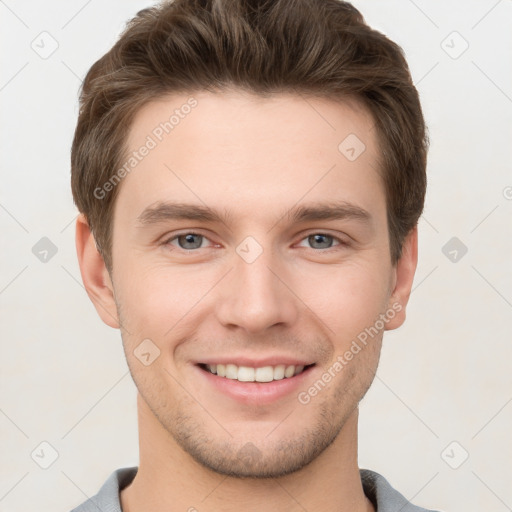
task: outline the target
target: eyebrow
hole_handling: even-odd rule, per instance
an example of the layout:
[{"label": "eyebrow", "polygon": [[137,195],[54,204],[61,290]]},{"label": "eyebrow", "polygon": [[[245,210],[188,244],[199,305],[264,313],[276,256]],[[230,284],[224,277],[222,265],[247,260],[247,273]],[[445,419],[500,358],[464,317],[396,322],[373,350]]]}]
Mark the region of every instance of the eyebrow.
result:
[{"label": "eyebrow", "polygon": [[[139,227],[155,224],[171,220],[193,220],[205,222],[227,224],[233,215],[226,210],[222,213],[203,205],[166,201],[156,203],[147,207],[136,219]],[[344,201],[340,202],[303,205],[292,208],[280,216],[276,224],[284,218],[289,222],[294,223],[322,220],[336,220],[353,219],[365,223],[369,223],[373,217],[368,211],[356,205]]]}]

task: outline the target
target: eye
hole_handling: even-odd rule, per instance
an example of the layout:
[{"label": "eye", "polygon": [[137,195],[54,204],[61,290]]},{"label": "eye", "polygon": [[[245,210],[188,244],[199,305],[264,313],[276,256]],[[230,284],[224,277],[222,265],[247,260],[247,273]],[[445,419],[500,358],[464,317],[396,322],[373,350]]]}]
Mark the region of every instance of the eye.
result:
[{"label": "eye", "polygon": [[315,233],[305,237],[302,241],[307,241],[313,249],[328,249],[334,246],[339,245],[348,245],[341,240],[331,235],[323,233]]},{"label": "eye", "polygon": [[[198,233],[190,232],[184,232],[186,233],[175,234],[164,242],[164,245],[171,245],[185,251],[192,251],[196,249],[206,248],[211,241],[205,236]],[[325,233],[313,233],[302,239],[298,246],[303,245],[306,241],[311,249],[324,250],[339,246],[346,246],[348,244],[339,238]]]},{"label": "eye", "polygon": [[176,245],[174,242],[177,242],[177,245],[180,249],[187,250],[191,250],[196,249],[203,248],[203,242],[208,241],[208,239],[203,235],[191,232],[175,235],[164,243],[177,246]]}]

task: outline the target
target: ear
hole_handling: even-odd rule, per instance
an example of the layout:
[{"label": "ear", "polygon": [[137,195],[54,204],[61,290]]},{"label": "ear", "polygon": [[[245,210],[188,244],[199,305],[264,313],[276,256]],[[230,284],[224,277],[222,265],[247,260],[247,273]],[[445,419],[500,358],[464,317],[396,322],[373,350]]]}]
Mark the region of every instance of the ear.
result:
[{"label": "ear", "polygon": [[97,249],[95,240],[84,215],[80,214],[77,219],[76,224],[76,247],[78,259],[82,280],[88,295],[104,323],[114,328],[119,328],[119,322],[112,281],[104,262],[103,258]]},{"label": "ear", "polygon": [[406,316],[406,307],[410,296],[415,273],[417,265],[418,245],[418,237],[417,226],[415,226],[406,237],[403,244],[401,257],[396,264],[393,271],[394,273],[392,284],[393,290],[388,302],[388,311],[394,311],[394,315],[386,324],[385,330],[392,330],[398,328],[404,323]]}]

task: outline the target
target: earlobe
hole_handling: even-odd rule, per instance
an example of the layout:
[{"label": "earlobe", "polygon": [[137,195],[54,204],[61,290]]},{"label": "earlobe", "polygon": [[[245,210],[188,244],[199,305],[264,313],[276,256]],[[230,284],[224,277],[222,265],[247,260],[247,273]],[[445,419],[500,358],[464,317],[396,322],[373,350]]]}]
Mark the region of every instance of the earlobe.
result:
[{"label": "earlobe", "polygon": [[394,270],[395,274],[395,281],[394,288],[388,302],[389,315],[387,315],[390,319],[386,325],[386,330],[392,330],[398,328],[404,323],[406,316],[406,307],[410,296],[415,273],[417,265],[418,243],[418,237],[417,226],[415,226],[406,237],[403,244],[401,256],[396,265]]},{"label": "earlobe", "polygon": [[76,236],[75,240],[78,259],[82,280],[88,295],[104,323],[114,328],[119,328],[119,323],[117,309],[114,294],[113,285],[103,259],[97,248],[95,240],[84,215],[80,214],[77,219],[76,224]]}]

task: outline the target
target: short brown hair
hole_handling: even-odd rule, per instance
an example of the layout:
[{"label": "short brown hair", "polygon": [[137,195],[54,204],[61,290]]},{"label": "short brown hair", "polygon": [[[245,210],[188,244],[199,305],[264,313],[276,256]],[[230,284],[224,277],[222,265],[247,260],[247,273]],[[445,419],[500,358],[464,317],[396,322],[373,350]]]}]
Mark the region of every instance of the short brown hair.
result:
[{"label": "short brown hair", "polygon": [[74,202],[86,218],[108,270],[112,271],[112,225],[114,202],[121,186],[114,187],[99,200],[95,191],[110,179],[121,164],[126,153],[126,141],[135,114],[146,103],[172,93],[188,93],[236,88],[263,96],[275,93],[295,93],[336,100],[355,96],[370,111],[374,119],[381,152],[381,172],[385,188],[392,262],[396,263],[400,257],[404,238],[417,223],[423,209],[426,187],[426,159],[428,140],[418,95],[401,48],[382,34],[367,25],[360,12],[349,3],[337,0],[173,0],[141,11],[130,21],[117,43],[91,67],[83,83],[80,96],[80,110],[71,153],[71,180]]}]

